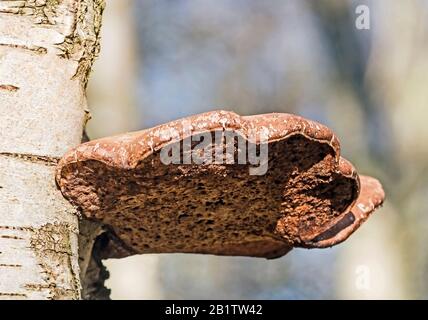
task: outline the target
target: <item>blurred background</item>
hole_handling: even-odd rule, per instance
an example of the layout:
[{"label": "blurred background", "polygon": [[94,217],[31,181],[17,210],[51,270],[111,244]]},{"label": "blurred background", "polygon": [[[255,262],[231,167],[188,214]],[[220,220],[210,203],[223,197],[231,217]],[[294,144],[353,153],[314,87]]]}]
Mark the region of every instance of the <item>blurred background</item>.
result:
[{"label": "blurred background", "polygon": [[[93,118],[88,124],[88,133],[91,139],[146,128],[181,117],[216,109],[231,110],[243,115],[272,112],[295,113],[326,124],[336,132],[342,142],[342,154],[352,161],[359,172],[377,177],[383,182],[388,201],[348,241],[331,249],[317,250],[296,249],[282,258],[270,261],[256,258],[222,257],[183,254],[145,255],[106,261],[111,276],[107,283],[114,299],[259,299],[289,299],[428,298],[428,160],[428,87],[428,0],[395,1],[381,0],[364,1],[240,0],[180,0],[107,0],[102,36],[102,50],[89,83],[89,102]],[[363,4],[369,8],[370,28],[361,30],[356,27],[356,7]]]}]

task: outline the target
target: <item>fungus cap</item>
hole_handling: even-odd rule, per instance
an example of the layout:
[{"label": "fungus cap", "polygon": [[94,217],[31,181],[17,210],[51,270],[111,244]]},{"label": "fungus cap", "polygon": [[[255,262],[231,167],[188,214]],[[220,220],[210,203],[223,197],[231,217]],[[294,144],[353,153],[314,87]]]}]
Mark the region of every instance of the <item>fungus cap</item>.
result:
[{"label": "fungus cap", "polygon": [[[333,246],[348,238],[384,200],[384,191],[376,179],[364,176],[359,177],[352,165],[340,156],[340,145],[336,136],[326,126],[294,115],[277,113],[248,116],[240,116],[232,112],[214,111],[178,120],[146,130],[91,141],[80,145],[66,153],[58,164],[56,180],[64,196],[81,210],[84,217],[101,222],[110,229],[110,237],[104,251],[104,258],[119,257],[137,253],[199,253],[223,255],[235,255],[274,258],[284,255],[294,247],[319,248]],[[192,158],[198,145],[194,142],[205,142],[204,156],[199,163],[164,163],[161,153],[169,155],[174,150],[178,150],[181,161]],[[261,159],[262,147],[266,147],[266,171],[261,174],[250,174],[255,164],[249,161],[250,150],[259,150],[257,156]],[[218,155],[219,140],[222,162],[206,161]],[[244,153],[245,162],[238,163]],[[228,134],[234,137],[227,143]],[[184,145],[190,141],[190,149]]]}]

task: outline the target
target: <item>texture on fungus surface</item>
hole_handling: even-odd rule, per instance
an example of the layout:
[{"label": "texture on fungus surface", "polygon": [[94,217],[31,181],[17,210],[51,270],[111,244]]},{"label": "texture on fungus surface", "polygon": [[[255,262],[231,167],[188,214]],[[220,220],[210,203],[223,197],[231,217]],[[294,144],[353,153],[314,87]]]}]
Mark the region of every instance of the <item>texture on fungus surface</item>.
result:
[{"label": "texture on fungus surface", "polygon": [[[99,220],[106,224],[131,252],[143,253],[164,252],[184,252],[275,257],[285,254],[294,246],[315,247],[330,246],[347,238],[359,225],[383,200],[383,190],[366,216],[355,216],[350,209],[357,199],[360,190],[359,179],[351,164],[340,157],[339,142],[332,132],[323,125],[290,114],[271,114],[243,117],[230,112],[217,111],[194,116],[142,131],[93,141],[81,145],[67,153],[58,166],[57,181],[63,193],[69,200],[80,208],[87,218]],[[214,137],[216,132],[232,132],[247,139],[251,130],[263,130],[268,136],[268,169],[265,175],[249,175],[250,164],[162,164],[160,157],[161,148],[169,144],[178,143],[187,136],[183,126],[191,123],[193,135],[203,132],[210,132]],[[237,161],[238,149],[235,144],[234,156]],[[370,199],[370,192],[365,191]],[[215,146],[211,144],[212,153]]]}]

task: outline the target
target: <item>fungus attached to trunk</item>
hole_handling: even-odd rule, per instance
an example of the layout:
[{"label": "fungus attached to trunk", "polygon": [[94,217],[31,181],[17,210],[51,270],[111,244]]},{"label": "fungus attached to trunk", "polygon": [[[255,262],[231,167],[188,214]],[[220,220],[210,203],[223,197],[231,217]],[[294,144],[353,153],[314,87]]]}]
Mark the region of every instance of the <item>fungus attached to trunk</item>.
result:
[{"label": "fungus attached to trunk", "polygon": [[250,116],[240,116],[230,112],[215,111],[175,121],[147,130],[87,142],[68,152],[59,163],[56,178],[63,195],[81,210],[84,217],[101,222],[110,230],[103,257],[119,257],[136,253],[167,253],[178,252],[252,256],[271,258],[282,256],[294,247],[319,248],[332,246],[345,240],[383,202],[384,193],[379,182],[373,178],[358,175],[350,163],[340,157],[339,141],[327,126],[289,114],[269,114]]}]

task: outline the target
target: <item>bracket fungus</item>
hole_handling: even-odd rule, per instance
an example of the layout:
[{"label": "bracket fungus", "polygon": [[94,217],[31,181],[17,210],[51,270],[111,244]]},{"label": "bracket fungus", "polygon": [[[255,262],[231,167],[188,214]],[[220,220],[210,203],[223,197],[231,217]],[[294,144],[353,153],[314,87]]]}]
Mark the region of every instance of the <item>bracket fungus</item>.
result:
[{"label": "bracket fungus", "polygon": [[[103,249],[103,258],[116,258],[138,253],[197,253],[275,258],[284,255],[294,247],[317,248],[330,247],[347,239],[384,200],[384,191],[376,179],[365,176],[358,176],[353,166],[340,156],[340,142],[328,127],[295,115],[277,113],[249,116],[240,116],[232,112],[214,111],[171,122],[151,129],[109,137],[84,143],[66,153],[58,164],[56,180],[64,196],[81,210],[83,217],[102,223],[110,232]],[[255,150],[259,168],[265,164],[266,170],[254,174],[250,169],[256,169],[258,164],[250,161],[250,150]],[[174,151],[178,152],[178,161],[171,158]],[[169,158],[169,163],[165,163],[162,153]],[[199,154],[198,161],[192,161],[195,154]],[[234,134],[227,143],[227,134]],[[203,144],[203,156],[198,148]],[[267,149],[264,159],[260,153]]]}]

